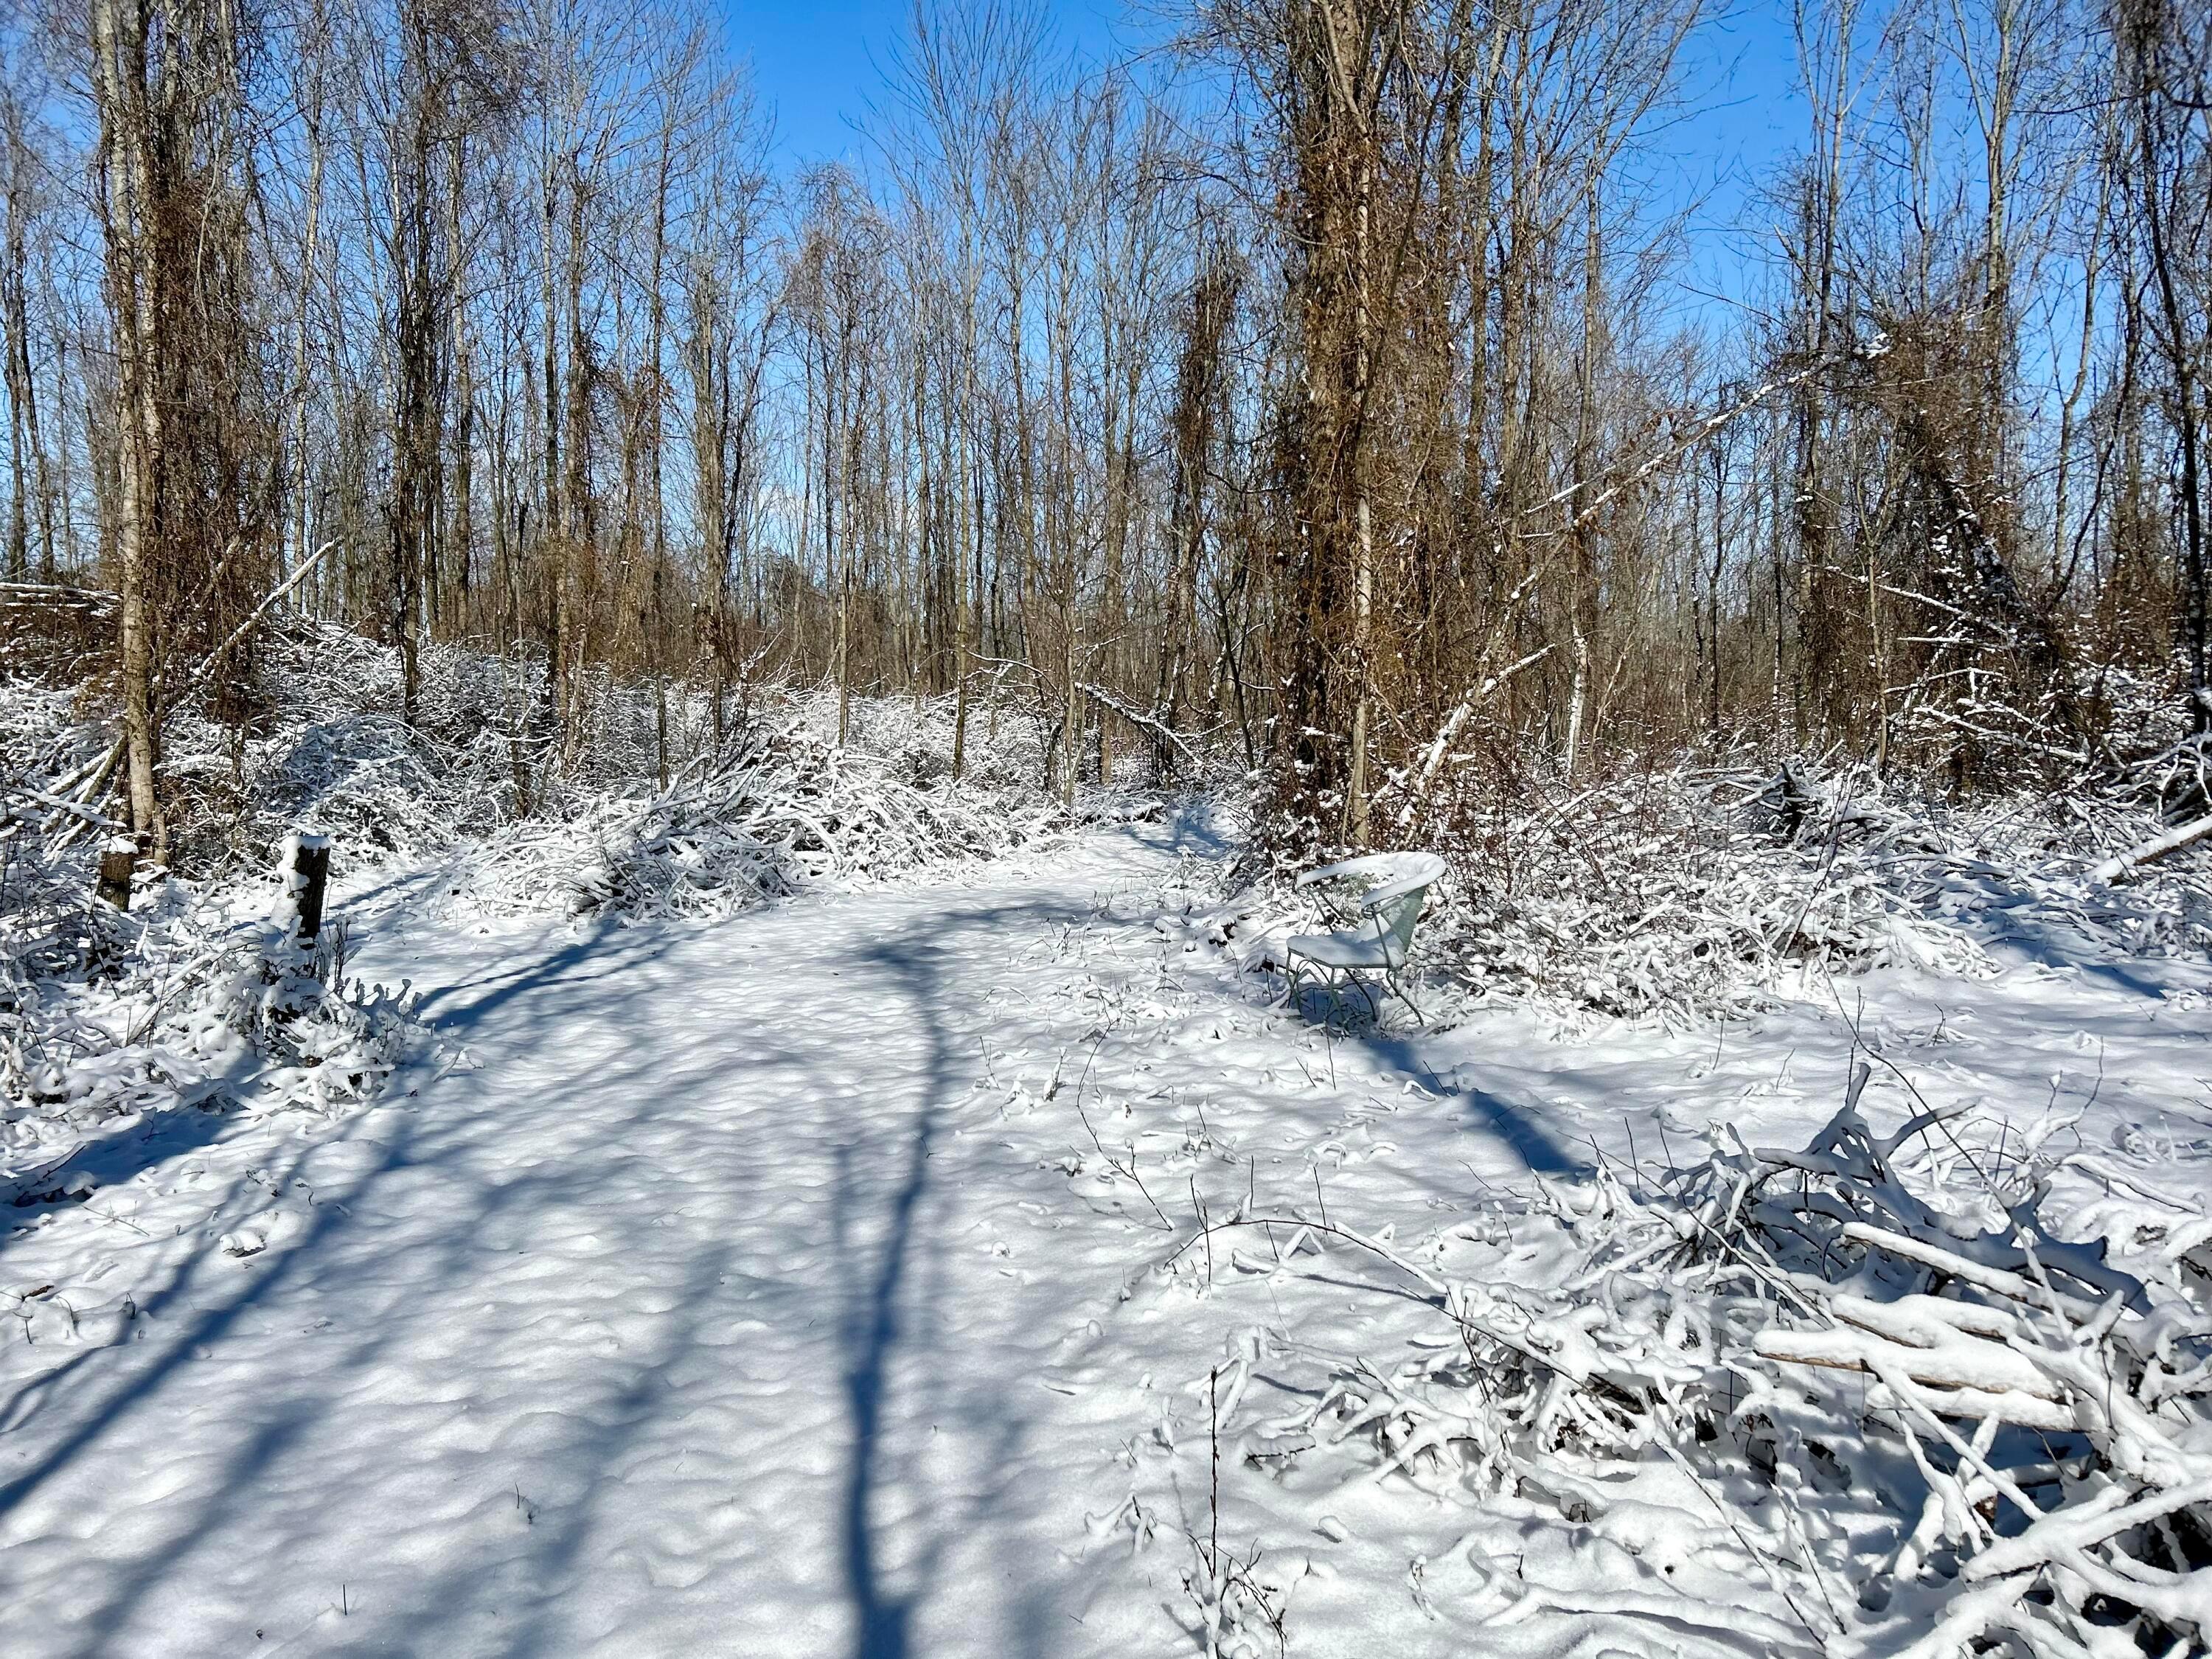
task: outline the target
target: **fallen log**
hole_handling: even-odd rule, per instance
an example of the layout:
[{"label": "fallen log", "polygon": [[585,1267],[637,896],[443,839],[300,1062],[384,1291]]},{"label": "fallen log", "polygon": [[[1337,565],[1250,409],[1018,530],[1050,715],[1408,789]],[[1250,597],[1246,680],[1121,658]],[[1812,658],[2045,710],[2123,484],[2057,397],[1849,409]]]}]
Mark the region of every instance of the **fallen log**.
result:
[{"label": "fallen log", "polygon": [[2117,882],[2134,869],[2160,860],[2212,834],[2212,816],[2208,816],[2178,827],[2100,863],[2087,872],[2088,881],[2106,884]]}]

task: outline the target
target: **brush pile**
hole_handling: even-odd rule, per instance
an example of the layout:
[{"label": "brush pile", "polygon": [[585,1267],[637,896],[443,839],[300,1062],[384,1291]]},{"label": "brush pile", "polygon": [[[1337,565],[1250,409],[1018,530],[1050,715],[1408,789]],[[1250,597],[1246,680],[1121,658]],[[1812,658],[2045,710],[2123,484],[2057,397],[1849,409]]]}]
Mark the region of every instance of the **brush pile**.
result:
[{"label": "brush pile", "polygon": [[[518,807],[517,775],[526,777],[544,746],[531,736],[528,696],[497,659],[447,646],[426,650],[416,720],[404,720],[398,653],[337,626],[287,616],[265,623],[253,680],[220,718],[202,696],[182,700],[167,712],[160,768],[172,872],[202,880],[258,873],[285,834],[308,822],[340,838],[352,859],[380,861],[427,855],[489,830]],[[121,757],[109,695],[96,659],[75,680],[27,672],[0,683],[0,811],[89,874],[89,842],[112,827]],[[0,654],[0,668],[50,665],[55,617],[41,614],[41,633],[19,623],[16,650]]]},{"label": "brush pile", "polygon": [[425,649],[416,720],[406,721],[396,651],[328,624],[290,619],[265,645],[260,661],[260,707],[246,722],[220,723],[197,706],[173,722],[167,742],[183,805],[171,835],[182,867],[210,873],[225,866],[259,867],[268,850],[301,824],[313,824],[348,848],[350,858],[380,862],[422,857],[490,830],[519,809],[531,769],[545,748],[535,733],[528,686],[496,658],[443,644]]},{"label": "brush pile", "polygon": [[[1977,1137],[1972,1118],[1923,1109],[1885,1134],[1861,1111],[1863,1066],[1842,1110],[1802,1149],[1745,1146],[1726,1130],[1688,1167],[1599,1168],[1410,1249],[1323,1227],[1291,1231],[1273,1262],[1237,1258],[1247,1273],[1342,1274],[1345,1239],[1407,1279],[1437,1327],[1395,1363],[1277,1342],[1218,1385],[1233,1400],[1261,1366],[1307,1404],[1242,1428],[1244,1456],[1293,1488],[1379,1481],[1486,1518],[1472,1533],[1478,1622],[1502,1626],[1549,1612],[1701,1626],[1700,1607],[1729,1607],[1730,1627],[1776,1651],[2049,1659],[2204,1651],[2212,1629],[2212,1221],[2202,1193],[2172,1189],[2149,1159],[2072,1147],[2069,1118]],[[1528,1545],[1534,1534],[1575,1540],[1555,1558]]]}]

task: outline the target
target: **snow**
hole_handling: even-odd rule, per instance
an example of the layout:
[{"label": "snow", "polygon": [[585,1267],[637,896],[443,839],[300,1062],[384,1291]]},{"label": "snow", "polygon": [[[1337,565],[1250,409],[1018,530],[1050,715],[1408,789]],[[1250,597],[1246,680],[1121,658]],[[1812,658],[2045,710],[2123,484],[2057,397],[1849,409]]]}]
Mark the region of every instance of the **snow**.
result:
[{"label": "snow", "polygon": [[[2203,967],[1997,915],[1980,939],[1985,978],[1901,965],[1817,986],[1748,1020],[1680,1030],[1557,1018],[1515,1001],[1429,1008],[1438,1029],[1344,1032],[1301,1019],[1218,939],[1237,919],[1212,884],[1225,846],[1202,815],[1086,831],[975,869],[794,897],[716,920],[526,917],[454,891],[442,865],[333,886],[361,975],[412,986],[428,1031],[368,1106],[165,1119],[64,1193],[0,1243],[0,1578],[9,1654],[1175,1654],[1277,1650],[1336,1656],[1815,1651],[1770,1565],[1798,1547],[1783,1504],[1729,1524],[1686,1466],[1561,1455],[1540,1492],[1446,1481],[1422,1449],[1473,1443],[1463,1396],[1441,1382],[1462,1344],[1426,1285],[1478,1285],[1496,1309],[1533,1309],[1565,1267],[1513,1206],[1607,1168],[1653,1170],[1722,1139],[1800,1147],[1837,1113],[1856,1061],[1875,1056],[1860,1106],[1881,1122],[1965,1105],[2012,1145],[2051,1108],[2072,1116],[2069,1214],[2138,1249],[2142,1187],[2202,1184],[2212,1146],[2212,1029]],[[1918,1367],[1981,1339],[1963,1304],[1865,1305],[1859,1346]],[[1606,1325],[1531,1324],[1565,1371],[1614,1364],[1636,1310]],[[2019,1357],[1991,1389],[2051,1389]],[[1640,1363],[1672,1364],[1656,1326]]]}]

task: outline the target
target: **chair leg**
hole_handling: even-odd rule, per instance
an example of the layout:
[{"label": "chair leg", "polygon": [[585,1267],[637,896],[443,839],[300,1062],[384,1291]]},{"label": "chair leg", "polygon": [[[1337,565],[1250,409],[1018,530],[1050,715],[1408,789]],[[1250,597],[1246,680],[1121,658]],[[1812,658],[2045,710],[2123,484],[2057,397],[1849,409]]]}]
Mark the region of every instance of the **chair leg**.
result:
[{"label": "chair leg", "polygon": [[1385,980],[1389,990],[1416,1015],[1417,1021],[1422,1029],[1425,1029],[1425,1016],[1419,1006],[1410,996],[1395,975]]},{"label": "chair leg", "polygon": [[1359,989],[1370,1006],[1370,1024],[1379,1029],[1380,1024],[1380,1003],[1371,986],[1363,978],[1355,978],[1352,981]]},{"label": "chair leg", "polygon": [[[1359,974],[1303,960],[1290,963],[1285,970],[1290,1005],[1303,1012],[1302,994],[1308,988],[1327,994],[1330,1008],[1322,1023],[1350,1032],[1346,987],[1357,988],[1369,1006],[1370,1023],[1379,1027],[1381,1018],[1381,1000],[1373,987]],[[1419,1009],[1395,982],[1394,977],[1385,975],[1385,988],[1407,1004],[1425,1028],[1426,1020]]]},{"label": "chair leg", "polygon": [[1349,1025],[1343,993],[1347,976],[1340,969],[1330,972],[1326,983],[1329,999],[1329,1012],[1324,1022],[1326,1026],[1348,1034]]}]

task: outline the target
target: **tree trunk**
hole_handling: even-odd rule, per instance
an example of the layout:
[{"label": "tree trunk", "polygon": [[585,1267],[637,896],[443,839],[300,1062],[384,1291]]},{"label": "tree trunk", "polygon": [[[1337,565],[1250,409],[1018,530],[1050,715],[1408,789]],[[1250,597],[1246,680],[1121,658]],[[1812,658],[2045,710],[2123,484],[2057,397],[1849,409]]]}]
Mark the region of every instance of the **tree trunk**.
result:
[{"label": "tree trunk", "polygon": [[149,597],[162,431],[158,388],[161,320],[155,306],[160,273],[149,100],[146,18],[134,0],[92,0],[95,98],[100,115],[107,288],[115,323],[118,381],[118,513],[114,538],[120,604],[120,659],[128,799],[131,827],[160,861],[166,858],[166,833],[156,792],[160,714],[154,691],[155,651]]}]

